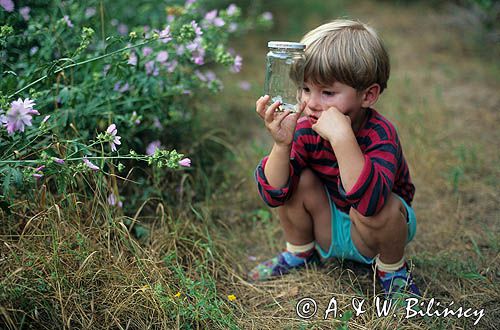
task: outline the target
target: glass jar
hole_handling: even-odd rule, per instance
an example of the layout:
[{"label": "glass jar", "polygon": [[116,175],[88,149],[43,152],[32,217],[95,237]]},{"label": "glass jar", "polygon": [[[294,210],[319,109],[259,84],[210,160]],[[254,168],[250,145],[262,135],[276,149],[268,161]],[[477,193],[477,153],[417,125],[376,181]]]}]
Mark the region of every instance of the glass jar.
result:
[{"label": "glass jar", "polygon": [[279,100],[281,104],[278,111],[290,110],[292,112],[298,112],[300,101],[304,76],[305,55],[304,53],[305,45],[301,43],[280,41],[269,41],[268,46],[269,50],[266,56],[266,65],[265,84],[264,93],[270,96],[269,105]]}]

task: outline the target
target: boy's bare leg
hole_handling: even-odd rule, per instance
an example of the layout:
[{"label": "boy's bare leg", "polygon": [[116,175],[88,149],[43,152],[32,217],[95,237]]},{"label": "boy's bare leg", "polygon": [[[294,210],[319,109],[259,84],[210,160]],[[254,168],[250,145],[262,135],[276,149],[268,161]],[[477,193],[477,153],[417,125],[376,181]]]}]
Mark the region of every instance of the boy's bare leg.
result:
[{"label": "boy's bare leg", "polygon": [[279,217],[286,241],[295,245],[301,245],[316,241],[325,251],[329,250],[331,239],[331,214],[328,197],[323,184],[317,176],[309,169],[304,169],[301,174],[297,188],[290,199],[284,205],[279,208]]},{"label": "boy's bare leg", "polygon": [[352,222],[351,231],[351,237],[359,252],[367,257],[373,257],[378,256],[375,262],[376,266],[376,274],[379,281],[384,290],[386,298],[392,298],[402,294],[404,298],[409,294],[416,296],[422,296],[414,281],[404,257],[404,251],[408,234],[407,213],[406,209],[400,199],[396,195],[391,194],[386,204],[380,212],[373,217],[364,217],[355,210],[351,208],[350,217]]},{"label": "boy's bare leg", "polygon": [[322,183],[311,170],[307,169],[302,171],[298,185],[291,198],[282,206],[278,209],[281,224],[287,244],[287,249],[276,256],[259,264],[250,271],[248,275],[251,280],[258,281],[265,280],[275,276],[279,276],[287,273],[292,269],[302,267],[308,263],[315,261],[315,251],[314,246],[317,242],[323,249],[328,250],[330,245],[331,237],[330,210],[328,198]]},{"label": "boy's bare leg", "polygon": [[406,209],[398,197],[391,193],[387,202],[383,209],[373,217],[365,217],[351,207],[350,216],[352,222],[351,231],[351,235],[353,242],[361,254],[367,257],[372,258],[378,254],[381,261],[389,264],[397,262],[403,258],[407,237]]}]

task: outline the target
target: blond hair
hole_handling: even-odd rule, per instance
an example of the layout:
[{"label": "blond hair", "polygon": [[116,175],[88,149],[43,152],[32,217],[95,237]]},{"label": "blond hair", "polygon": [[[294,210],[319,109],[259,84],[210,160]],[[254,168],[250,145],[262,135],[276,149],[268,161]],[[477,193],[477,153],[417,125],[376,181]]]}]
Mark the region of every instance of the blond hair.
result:
[{"label": "blond hair", "polygon": [[360,22],[342,19],[333,21],[322,25],[309,32],[300,41],[306,45],[306,57],[304,77],[306,81],[321,85],[330,85],[337,81],[350,86],[359,91],[363,90],[375,83],[379,84],[382,92],[387,86],[390,70],[389,58],[386,49],[374,29]]}]

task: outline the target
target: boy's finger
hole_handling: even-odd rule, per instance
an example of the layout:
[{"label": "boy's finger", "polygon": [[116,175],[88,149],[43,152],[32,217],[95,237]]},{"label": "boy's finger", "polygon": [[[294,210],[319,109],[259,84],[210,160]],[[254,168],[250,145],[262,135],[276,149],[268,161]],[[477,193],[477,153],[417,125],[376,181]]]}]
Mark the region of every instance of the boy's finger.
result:
[{"label": "boy's finger", "polygon": [[302,101],[299,105],[298,109],[299,111],[297,112],[299,115],[300,116],[304,110],[306,106],[306,102]]},{"label": "boy's finger", "polygon": [[261,96],[256,102],[256,111],[261,118],[264,119],[265,105],[266,103],[263,101],[264,97],[265,96]]},{"label": "boy's finger", "polygon": [[265,119],[265,115],[267,104],[269,100],[269,95],[264,95],[259,98],[256,103],[257,105],[257,111],[259,115],[262,119]]},{"label": "boy's finger", "polygon": [[280,105],[281,103],[278,101],[275,102],[269,106],[265,112],[265,120],[267,123],[271,123],[273,122],[275,118],[275,114],[276,110]]},{"label": "boy's finger", "polygon": [[280,127],[282,122],[288,115],[293,114],[289,109],[286,109],[285,111],[278,113],[278,115],[276,117],[276,125]]}]

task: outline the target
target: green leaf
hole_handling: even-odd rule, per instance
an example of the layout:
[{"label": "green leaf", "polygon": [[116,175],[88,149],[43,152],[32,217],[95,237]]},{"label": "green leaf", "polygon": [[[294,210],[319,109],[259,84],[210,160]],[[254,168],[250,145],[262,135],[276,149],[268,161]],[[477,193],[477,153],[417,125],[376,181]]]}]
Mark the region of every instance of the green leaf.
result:
[{"label": "green leaf", "polygon": [[11,172],[11,167],[6,167],[3,172],[4,176],[4,180],[2,186],[2,191],[4,196],[8,196],[10,191]]},{"label": "green leaf", "polygon": [[146,238],[149,236],[149,229],[146,228],[140,225],[136,224],[133,229],[134,231],[135,236],[139,239]]},{"label": "green leaf", "polygon": [[345,312],[340,319],[341,321],[345,322],[349,321],[352,317],[353,314],[352,311],[349,310]]},{"label": "green leaf", "polygon": [[460,276],[465,279],[478,280],[483,280],[487,279],[485,277],[481,275],[476,273],[471,272],[469,273],[465,273]]},{"label": "green leaf", "polygon": [[11,172],[12,176],[14,180],[14,184],[17,186],[21,186],[23,183],[23,174],[20,170],[13,168],[12,167]]}]

